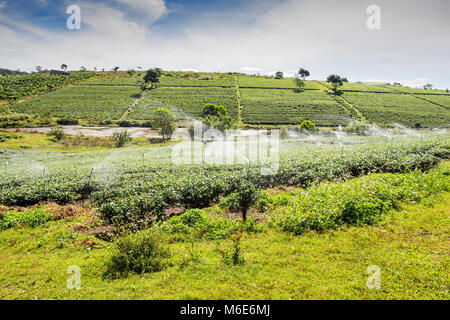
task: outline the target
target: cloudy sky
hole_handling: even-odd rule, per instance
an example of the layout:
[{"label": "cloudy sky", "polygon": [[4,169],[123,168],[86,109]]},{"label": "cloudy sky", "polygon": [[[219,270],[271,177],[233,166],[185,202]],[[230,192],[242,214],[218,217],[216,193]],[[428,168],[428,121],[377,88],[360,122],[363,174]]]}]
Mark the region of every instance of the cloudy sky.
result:
[{"label": "cloudy sky", "polygon": [[[293,73],[301,66],[311,70],[311,79],[323,79],[332,72],[345,76],[351,81],[397,81],[414,87],[429,83],[439,88],[450,88],[450,18],[450,1],[445,0],[182,0],[0,0],[0,67],[30,71],[38,65],[44,68],[58,68],[64,62],[71,70],[83,67],[109,70],[116,65],[123,69],[157,66],[169,70],[230,71],[267,74],[280,70],[288,74]],[[68,30],[66,23],[69,16],[66,12],[69,5],[79,5],[81,12],[81,30]],[[381,28],[377,30],[367,28],[367,7],[377,5],[381,10]]]}]

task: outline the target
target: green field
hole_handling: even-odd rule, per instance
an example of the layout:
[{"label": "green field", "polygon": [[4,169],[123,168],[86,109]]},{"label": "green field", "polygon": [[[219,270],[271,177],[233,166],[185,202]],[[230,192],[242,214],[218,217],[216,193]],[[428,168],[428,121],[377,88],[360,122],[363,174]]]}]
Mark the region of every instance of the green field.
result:
[{"label": "green field", "polygon": [[154,110],[163,107],[172,110],[179,120],[188,119],[192,117],[196,118],[201,117],[203,106],[207,103],[213,103],[217,105],[222,105],[226,107],[230,115],[236,117],[238,110],[236,92],[236,88],[177,88],[172,88],[160,87],[150,91],[142,101],[132,109],[127,119],[142,120],[150,119]]},{"label": "green field", "polygon": [[[275,79],[271,77],[252,76],[242,75],[237,76],[238,81],[238,85],[243,88],[280,88],[289,89],[287,88],[293,89],[297,88],[296,83],[293,78]],[[320,89],[316,82],[310,81],[305,81],[304,89]]]},{"label": "green field", "polygon": [[243,120],[246,123],[259,124],[257,123],[268,124],[299,123],[306,119],[310,120],[319,125],[337,125],[347,123],[348,115],[344,112],[343,108],[324,92],[320,91],[306,91],[299,93],[289,90],[267,89],[245,89],[240,89]]},{"label": "green field", "polygon": [[119,119],[132,102],[138,97],[141,91],[139,87],[107,86],[91,86],[79,85],[64,88],[41,96],[37,98],[18,103],[14,103],[10,107],[11,110],[21,113],[29,113],[41,115],[48,113],[55,117],[68,118],[93,119],[99,120],[112,119]]},{"label": "green field", "polygon": [[395,94],[358,93],[351,92],[346,92],[341,96],[358,108],[365,117],[371,122],[383,124],[399,123],[411,127],[418,123],[424,126],[448,126],[450,123],[450,111],[444,108],[414,97],[409,95]]},{"label": "green field", "polygon": [[[372,92],[391,92],[393,91],[387,88],[382,85],[373,85],[362,83],[352,83],[346,82],[338,89],[345,91],[351,91]],[[320,81],[321,84],[329,88],[330,89],[332,89],[332,85],[329,83],[324,81]]]},{"label": "green field", "polygon": [[416,94],[414,95],[423,99],[427,100],[440,105],[448,109],[450,109],[450,95],[424,95]]}]

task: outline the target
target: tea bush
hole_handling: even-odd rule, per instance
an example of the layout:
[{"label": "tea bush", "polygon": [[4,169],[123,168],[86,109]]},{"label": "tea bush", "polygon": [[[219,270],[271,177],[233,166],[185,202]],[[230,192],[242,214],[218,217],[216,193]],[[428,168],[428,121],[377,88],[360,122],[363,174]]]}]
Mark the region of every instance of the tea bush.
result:
[{"label": "tea bush", "polygon": [[416,172],[408,174],[373,174],[352,180],[345,183],[338,184],[326,182],[312,186],[308,191],[293,197],[293,202],[290,207],[280,209],[273,214],[273,220],[286,231],[290,231],[296,234],[301,234],[309,230],[322,231],[326,229],[333,229],[345,225],[374,224],[381,215],[398,206],[400,202],[416,202],[434,193],[450,190],[450,181],[446,176],[450,173],[445,166],[439,170],[429,173]]}]

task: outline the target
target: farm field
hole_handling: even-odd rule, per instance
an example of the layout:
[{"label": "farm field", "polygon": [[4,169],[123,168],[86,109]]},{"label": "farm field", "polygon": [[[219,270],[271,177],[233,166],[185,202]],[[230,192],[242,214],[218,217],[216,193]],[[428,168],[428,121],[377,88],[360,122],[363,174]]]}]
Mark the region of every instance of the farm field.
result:
[{"label": "farm field", "polygon": [[444,108],[414,97],[409,95],[395,94],[358,93],[353,92],[346,92],[341,96],[358,108],[367,119],[371,122],[382,124],[386,124],[397,123],[412,127],[418,122],[422,126],[448,126],[450,123],[450,111]]},{"label": "farm field", "polygon": [[[239,86],[243,88],[260,88],[276,88],[293,89],[297,88],[294,78],[290,78],[276,79],[271,77],[265,78],[267,77],[255,76],[239,75],[237,78]],[[315,82],[311,81],[305,81],[305,85],[304,89],[311,90],[315,89],[315,90],[320,88]]]},{"label": "farm field", "polygon": [[154,110],[163,107],[173,111],[178,120],[194,118],[199,118],[202,114],[203,106],[207,103],[213,103],[217,105],[222,105],[226,107],[230,116],[236,117],[238,112],[236,88],[172,88],[160,87],[150,91],[140,103],[136,105],[130,113],[127,118],[135,120],[145,120],[150,119]]},{"label": "farm field", "polygon": [[[0,164],[7,172],[0,172],[0,213],[0,259],[5,267],[0,269],[0,298],[7,299],[243,299],[250,296],[255,299],[446,299],[447,231],[450,201],[448,176],[450,165],[446,160],[450,154],[449,135],[428,133],[419,140],[414,136],[398,134],[389,137],[328,136],[317,137],[321,145],[301,136],[280,142],[280,170],[270,176],[260,175],[257,163],[247,169],[244,165],[208,166],[175,165],[169,162],[173,146],[156,146],[151,150],[124,149],[77,153],[18,151],[3,151]],[[130,237],[136,241],[145,235],[157,237],[168,253],[163,257],[161,270],[142,274],[131,272],[116,279],[108,276],[110,262],[117,253],[120,239]],[[97,230],[115,230],[108,222],[113,217],[124,219],[137,214],[146,219],[159,215],[176,204],[184,206],[186,212],[128,236],[121,236],[117,240]],[[251,209],[246,223],[240,221],[240,215],[227,201],[237,182],[249,177],[246,170],[251,170],[250,179],[263,189],[258,201]],[[233,244],[229,236],[239,230],[246,230],[241,243],[242,264],[230,265],[219,253],[231,249]],[[382,290],[371,290],[366,287],[367,267],[376,264],[382,271]],[[76,265],[82,270],[81,290],[69,290],[66,284],[68,267]],[[90,205],[82,206],[75,204],[77,199],[90,200]],[[29,206],[40,203],[41,207],[13,209],[7,206]]]},{"label": "farm field", "polygon": [[[347,91],[361,91],[363,92],[367,91],[372,92],[388,92],[386,93],[393,92],[393,91],[386,87],[382,85],[374,85],[362,83],[353,83],[345,82],[340,88],[340,90]],[[327,82],[323,81],[320,81],[320,83],[330,89],[332,89],[333,88],[331,84]]]},{"label": "farm field", "polygon": [[397,86],[383,85],[383,87],[397,91],[407,93],[419,94],[436,95],[449,95],[450,93],[444,91],[434,90],[429,90],[418,88],[403,87]]},{"label": "farm field", "polygon": [[49,113],[53,116],[63,118],[74,118],[104,120],[109,119],[118,119],[135,99],[140,95],[141,90],[137,87],[109,86],[90,86],[78,85],[61,89],[41,96],[37,98],[18,103],[14,103],[10,105],[10,109],[15,112],[42,115]]},{"label": "farm field", "polygon": [[270,124],[299,123],[306,119],[310,120],[319,125],[341,125],[347,123],[348,115],[344,112],[343,108],[324,92],[320,91],[306,91],[299,93],[289,90],[265,89],[244,89],[240,89],[243,120],[246,123],[261,124]]},{"label": "farm field", "polygon": [[438,104],[447,108],[448,109],[450,109],[450,95],[427,95],[413,94],[416,96],[424,99]]},{"label": "farm field", "polygon": [[50,90],[59,87],[74,83],[92,77],[95,73],[85,71],[87,72],[74,72],[68,76],[41,74],[34,74],[15,76],[8,76],[0,77],[0,99],[11,100],[15,100],[27,96],[39,94]]}]

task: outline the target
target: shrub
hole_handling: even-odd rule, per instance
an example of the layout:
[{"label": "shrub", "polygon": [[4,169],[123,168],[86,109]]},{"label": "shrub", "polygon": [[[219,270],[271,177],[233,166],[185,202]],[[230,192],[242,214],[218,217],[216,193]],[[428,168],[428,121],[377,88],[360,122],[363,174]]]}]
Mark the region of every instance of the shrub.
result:
[{"label": "shrub", "polygon": [[66,134],[64,132],[61,128],[53,128],[46,134],[49,136],[53,137],[58,141],[60,141],[66,138]]},{"label": "shrub", "polygon": [[317,131],[315,124],[312,121],[308,120],[304,120],[299,126],[300,131],[305,131],[311,133],[313,133]]},{"label": "shrub", "polygon": [[118,148],[122,147],[128,142],[132,140],[131,135],[127,130],[123,130],[121,131],[117,131],[113,132],[112,138],[116,147]]},{"label": "shrub", "polygon": [[170,255],[170,254],[167,248],[163,246],[161,237],[148,230],[129,235],[118,239],[115,244],[116,248],[115,251],[106,265],[106,271],[105,275],[114,278],[118,278],[126,276],[130,273],[142,274],[161,271],[165,266],[165,261]]},{"label": "shrub", "polygon": [[28,227],[34,228],[45,223],[49,221],[53,218],[53,215],[42,208],[37,209],[29,210],[21,212],[14,210],[3,213],[0,220],[0,231],[15,227],[22,224]]},{"label": "shrub", "polygon": [[79,124],[79,120],[77,119],[68,119],[62,118],[64,119],[57,119],[56,122],[58,125],[77,125]]},{"label": "shrub", "polygon": [[258,195],[259,191],[255,184],[246,179],[243,179],[240,184],[237,191],[237,198],[240,211],[241,209],[243,221],[246,221],[247,217],[247,212],[250,207],[258,200]]}]

